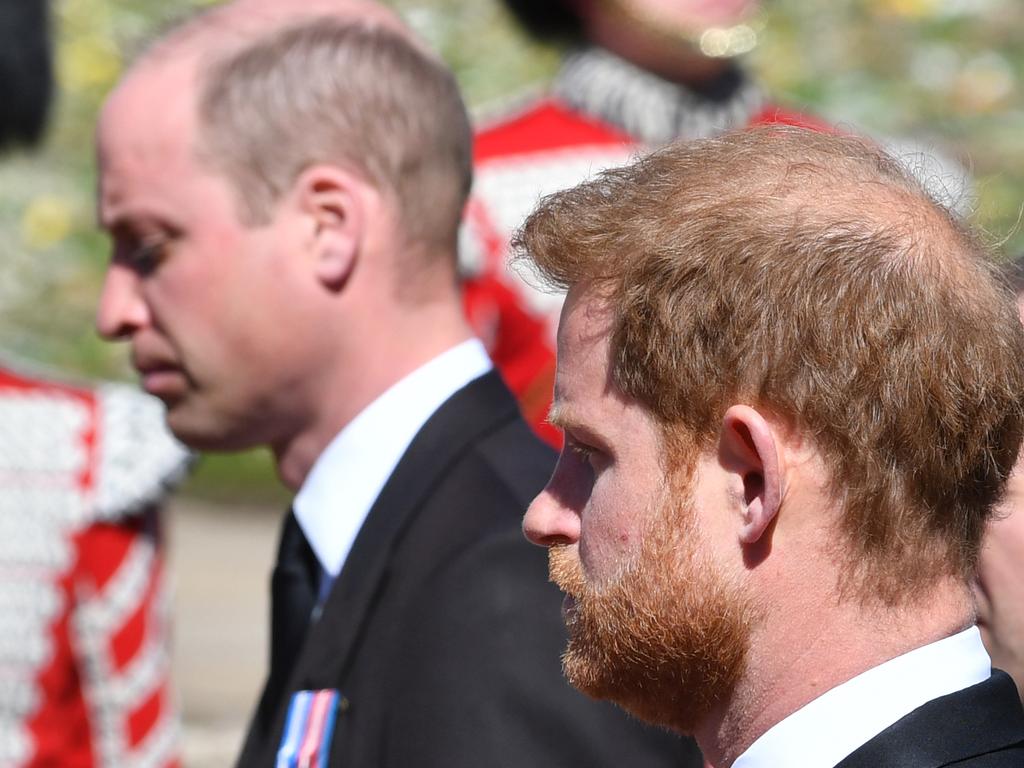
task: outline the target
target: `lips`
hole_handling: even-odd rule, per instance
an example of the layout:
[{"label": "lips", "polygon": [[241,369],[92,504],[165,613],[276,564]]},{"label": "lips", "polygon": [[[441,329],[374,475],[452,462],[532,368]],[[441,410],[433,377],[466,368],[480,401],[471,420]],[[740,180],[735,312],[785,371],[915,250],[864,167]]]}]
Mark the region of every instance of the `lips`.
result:
[{"label": "lips", "polygon": [[153,369],[141,373],[141,386],[148,393],[166,401],[172,400],[184,393],[187,385],[184,374],[179,370],[171,368]]},{"label": "lips", "polygon": [[183,369],[178,365],[166,359],[134,351],[132,357],[132,364],[140,375],[141,385],[146,392],[167,401],[183,394],[188,384],[187,377]]}]

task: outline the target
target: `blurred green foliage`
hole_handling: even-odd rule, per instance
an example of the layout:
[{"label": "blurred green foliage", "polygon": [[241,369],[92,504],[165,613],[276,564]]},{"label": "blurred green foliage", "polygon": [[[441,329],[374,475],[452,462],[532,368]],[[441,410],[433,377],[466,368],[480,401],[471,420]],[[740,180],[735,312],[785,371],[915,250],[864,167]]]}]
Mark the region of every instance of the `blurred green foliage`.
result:
[{"label": "blurred green foliage", "polygon": [[774,92],[798,104],[805,104],[836,123],[853,125],[875,135],[913,137],[956,158],[973,175],[975,190],[974,220],[1006,254],[1024,253],[1024,234],[1019,223],[1024,196],[1024,61],[1024,10],[1018,0],[773,0],[761,44],[752,56],[754,68]]},{"label": "blurred green foliage", "polygon": [[[913,137],[956,158],[973,173],[977,198],[974,218],[1008,254],[1024,251],[1024,233],[1019,223],[1024,195],[1024,19],[1019,0],[770,0],[758,25],[760,42],[748,61],[777,100],[811,110],[832,121],[877,135]],[[0,165],[0,325],[7,351],[86,375],[131,379],[124,348],[99,341],[92,328],[92,315],[106,258],[106,238],[95,229],[93,131],[99,104],[147,36],[209,0],[62,0],[53,6],[60,94],[47,140],[39,151],[8,156]],[[558,52],[532,43],[516,29],[498,0],[394,0],[394,4],[454,68],[474,108],[544,82],[557,66]],[[239,459],[215,458],[202,467],[192,487],[206,494],[251,496],[275,488],[265,453],[252,453]]]}]

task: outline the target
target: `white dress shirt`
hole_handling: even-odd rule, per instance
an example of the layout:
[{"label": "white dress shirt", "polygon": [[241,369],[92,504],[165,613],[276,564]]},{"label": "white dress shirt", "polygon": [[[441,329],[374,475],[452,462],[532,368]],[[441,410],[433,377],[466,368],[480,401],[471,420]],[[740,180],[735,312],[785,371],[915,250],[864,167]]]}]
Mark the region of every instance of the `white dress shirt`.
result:
[{"label": "white dress shirt", "polygon": [[858,748],[909,713],[931,700],[961,690],[988,679],[991,674],[991,663],[976,626],[914,650],[871,669],[828,691],[790,715],[763,734],[733,763],[733,768],[831,768]]},{"label": "white dress shirt", "polygon": [[336,435],[316,461],[293,501],[293,511],[326,576],[322,583],[321,595],[341,570],[359,530],[381,491],[415,436],[437,409],[456,392],[491,369],[492,365],[480,340],[472,339],[453,347],[401,379],[370,404]]}]

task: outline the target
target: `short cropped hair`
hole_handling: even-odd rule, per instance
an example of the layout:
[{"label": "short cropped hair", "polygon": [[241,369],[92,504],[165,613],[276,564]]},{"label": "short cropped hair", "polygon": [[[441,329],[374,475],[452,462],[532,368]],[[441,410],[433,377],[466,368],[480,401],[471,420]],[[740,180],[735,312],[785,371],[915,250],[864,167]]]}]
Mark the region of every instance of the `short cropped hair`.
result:
[{"label": "short cropped hair", "polygon": [[662,424],[670,447],[673,431],[688,436],[704,451],[718,435],[725,409],[738,402],[762,408],[809,438],[824,461],[843,521],[841,587],[861,599],[897,605],[928,589],[944,577],[969,578],[974,572],[984,525],[1015,462],[1024,427],[1024,336],[1010,294],[983,247],[954,215],[930,199],[918,183],[881,150],[859,139],[774,127],[672,146],[542,201],[517,237],[516,248],[555,286],[599,292],[613,312],[612,377],[618,388],[644,405]]},{"label": "short cropped hair", "polygon": [[202,159],[225,173],[237,189],[246,219],[252,224],[267,220],[272,208],[306,167],[325,162],[347,167],[394,196],[399,208],[399,223],[410,243],[454,255],[459,220],[471,183],[471,131],[465,107],[451,72],[400,34],[385,28],[326,17],[305,20],[300,24],[268,34],[230,53],[200,74],[198,150]]}]

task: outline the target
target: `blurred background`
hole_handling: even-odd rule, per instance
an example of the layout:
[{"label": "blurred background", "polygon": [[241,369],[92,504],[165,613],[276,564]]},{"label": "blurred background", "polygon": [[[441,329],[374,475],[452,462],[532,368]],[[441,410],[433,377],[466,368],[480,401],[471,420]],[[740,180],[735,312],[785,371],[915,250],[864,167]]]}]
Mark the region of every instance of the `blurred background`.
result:
[{"label": "blurred background", "polygon": [[[771,0],[757,22],[760,43],[746,58],[776,102],[808,110],[836,124],[877,136],[910,137],[957,160],[974,178],[973,220],[1006,255],[1024,252],[1024,14],[1020,0]],[[98,340],[91,319],[107,254],[106,237],[95,228],[93,132],[97,107],[141,42],[165,24],[209,0],[63,0],[52,5],[58,91],[48,133],[38,151],[9,154],[0,163],[0,332],[6,354],[78,376],[132,379],[123,348]],[[178,666],[186,716],[188,765],[222,765],[230,761],[263,673],[266,585],[279,512],[288,501],[264,454],[252,453],[237,457],[207,457],[170,517],[178,610]],[[485,113],[506,98],[543,86],[558,65],[558,52],[527,40],[497,0],[392,0],[413,26],[437,48],[456,71],[471,108]],[[236,555],[224,557],[224,540]],[[235,627],[235,635],[225,636],[224,627]]]},{"label": "blurred background", "polygon": [[[883,136],[911,137],[958,160],[974,176],[974,219],[1007,254],[1024,251],[1024,231],[1020,224],[1024,185],[1024,14],[1019,0],[771,0],[759,22],[759,44],[747,58],[773,98],[784,105],[805,108],[837,124]],[[53,4],[58,95],[42,151],[8,156],[0,165],[0,327],[6,352],[85,376],[131,378],[123,348],[101,342],[92,329],[93,307],[107,253],[106,237],[95,228],[92,138],[97,107],[143,39],[192,8],[210,4],[208,0],[64,0]],[[391,0],[454,67],[472,108],[485,111],[503,98],[542,85],[558,64],[558,53],[532,42],[514,25],[499,0]],[[282,498],[263,455],[253,454],[240,458],[206,460],[190,486],[193,493],[222,500]]]}]

